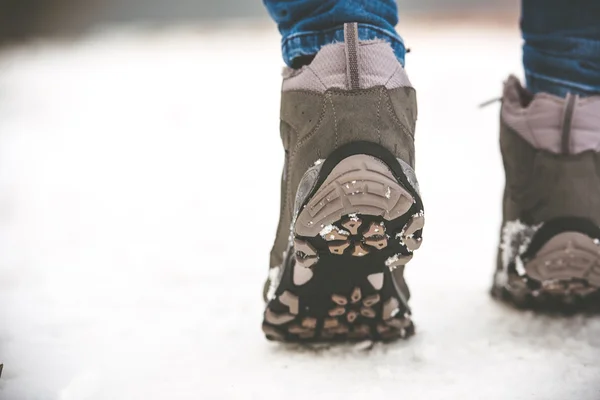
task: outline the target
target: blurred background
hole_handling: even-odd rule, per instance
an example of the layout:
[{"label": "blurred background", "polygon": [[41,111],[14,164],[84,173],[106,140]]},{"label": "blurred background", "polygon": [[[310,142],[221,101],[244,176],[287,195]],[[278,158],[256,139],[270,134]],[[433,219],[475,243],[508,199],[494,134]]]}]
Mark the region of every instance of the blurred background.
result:
[{"label": "blurred background", "polygon": [[[0,0],[0,38],[5,41],[30,37],[55,35],[77,35],[115,24],[148,24],[161,26],[179,23],[217,24],[224,19],[244,19],[248,21],[267,21],[267,14],[260,0],[82,0]],[[518,0],[398,0],[403,14],[452,17],[461,19],[465,22],[469,19],[484,15],[507,19],[518,15]]]}]

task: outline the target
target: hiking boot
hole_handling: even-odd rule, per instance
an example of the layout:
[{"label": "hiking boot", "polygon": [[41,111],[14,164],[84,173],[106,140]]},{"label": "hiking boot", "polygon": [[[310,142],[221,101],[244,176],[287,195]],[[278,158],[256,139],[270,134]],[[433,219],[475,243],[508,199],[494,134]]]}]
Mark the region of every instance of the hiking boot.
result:
[{"label": "hiking boot", "polygon": [[492,294],[522,308],[563,312],[600,311],[600,96],[582,98],[571,94],[565,99],[543,93],[533,95],[523,88],[515,77],[510,77],[505,84],[501,116],[500,142],[506,175],[506,185],[503,204],[503,221],[497,269]]},{"label": "hiking boot", "polygon": [[403,278],[404,266],[420,246],[424,221],[422,205],[414,172],[414,133],[417,114],[416,96],[404,70],[388,44],[381,41],[362,42],[358,40],[356,24],[345,24],[345,43],[335,43],[322,48],[310,65],[298,70],[288,70],[284,77],[281,112],[281,133],[286,159],[283,175],[280,223],[271,256],[270,278],[265,289],[267,305],[264,317],[263,330],[268,339],[286,341],[390,340],[411,335],[414,331],[407,302],[409,293]]}]

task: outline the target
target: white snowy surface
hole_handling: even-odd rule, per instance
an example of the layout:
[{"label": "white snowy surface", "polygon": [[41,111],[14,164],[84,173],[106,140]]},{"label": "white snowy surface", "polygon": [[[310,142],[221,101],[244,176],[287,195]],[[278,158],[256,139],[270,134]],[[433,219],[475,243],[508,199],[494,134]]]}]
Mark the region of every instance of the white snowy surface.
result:
[{"label": "white snowy surface", "polygon": [[38,43],[0,53],[0,361],[6,365],[0,386],[1,400],[308,399],[487,399],[600,400],[600,318],[552,318],[514,311],[493,301],[488,295],[498,237],[503,176],[497,141],[497,105],[479,111],[476,104],[498,95],[507,73],[521,71],[518,31],[421,26],[402,30],[409,45],[408,70],[419,96],[418,172],[426,207],[427,226],[424,245],[407,270],[418,334],[408,341],[363,351],[351,346],[315,351],[268,343],[261,334],[262,287],[278,213],[280,172],[283,159],[278,131],[280,72],[279,40],[273,29],[206,32],[183,29],[96,34],[76,42]]}]

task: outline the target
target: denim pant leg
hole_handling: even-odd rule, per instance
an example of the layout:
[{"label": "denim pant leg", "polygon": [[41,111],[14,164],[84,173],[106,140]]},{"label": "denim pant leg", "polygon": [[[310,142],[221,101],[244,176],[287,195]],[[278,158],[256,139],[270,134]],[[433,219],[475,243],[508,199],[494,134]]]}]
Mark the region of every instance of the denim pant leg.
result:
[{"label": "denim pant leg", "polygon": [[263,0],[270,14],[277,24],[282,37],[282,46],[283,58],[287,65],[292,66],[295,58],[314,55],[325,45],[335,42],[340,42],[344,41],[343,23],[358,22],[359,40],[381,39],[389,42],[400,62],[404,65],[405,47],[401,38],[397,33],[394,28],[398,21],[398,13],[396,0]]},{"label": "denim pant leg", "polygon": [[528,89],[534,93],[545,92],[564,97],[568,92],[585,96],[600,94],[600,0],[522,0],[522,15],[521,24],[524,42],[523,51],[523,62],[526,75]]}]

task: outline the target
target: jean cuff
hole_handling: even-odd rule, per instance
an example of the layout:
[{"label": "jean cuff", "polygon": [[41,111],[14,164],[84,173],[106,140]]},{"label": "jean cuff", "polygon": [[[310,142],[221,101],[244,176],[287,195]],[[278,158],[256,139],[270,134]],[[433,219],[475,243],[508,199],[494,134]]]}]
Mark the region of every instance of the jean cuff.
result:
[{"label": "jean cuff", "polygon": [[[315,31],[301,32],[290,35],[282,39],[282,50],[285,63],[290,67],[295,58],[303,56],[315,55],[323,46],[338,42],[344,42],[344,33],[343,24],[341,26],[322,31]],[[403,40],[395,31],[391,31],[367,24],[358,24],[358,32],[359,40],[374,40],[378,39],[387,41],[391,46],[400,63],[404,66],[406,50]]]},{"label": "jean cuff", "polygon": [[525,73],[527,85],[527,89],[534,94],[542,92],[551,94],[560,97],[566,97],[568,93],[575,94],[584,97],[600,94],[600,87],[583,84],[538,73],[525,69]]},{"label": "jean cuff", "polygon": [[558,34],[523,34],[525,42],[523,49],[523,63],[527,80],[527,88],[534,93],[544,92],[563,97],[568,93],[584,96],[600,94],[600,40],[586,37],[584,30],[578,34],[573,32],[562,32]]}]

